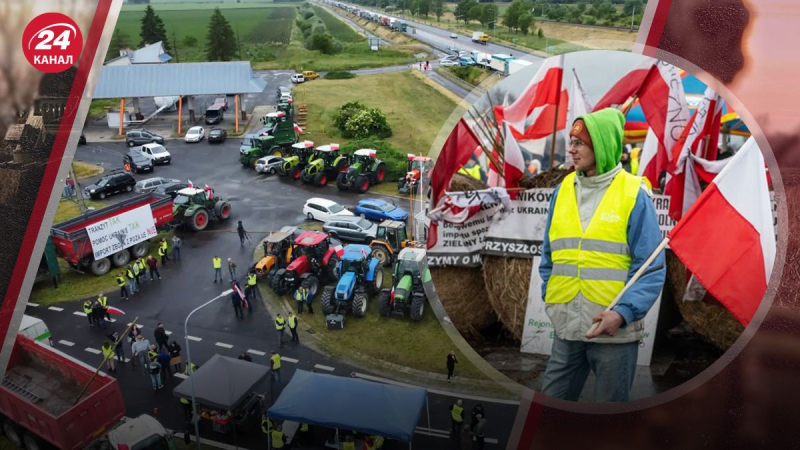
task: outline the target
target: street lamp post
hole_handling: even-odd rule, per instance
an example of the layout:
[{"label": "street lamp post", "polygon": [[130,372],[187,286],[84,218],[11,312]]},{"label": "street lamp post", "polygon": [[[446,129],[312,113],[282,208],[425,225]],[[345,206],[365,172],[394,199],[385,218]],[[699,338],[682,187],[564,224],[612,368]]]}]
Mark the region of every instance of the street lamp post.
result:
[{"label": "street lamp post", "polygon": [[194,313],[217,300],[232,293],[234,289],[230,289],[225,291],[218,296],[191,311],[185,320],[184,329],[185,343],[187,354],[187,367],[189,374],[189,380],[191,389],[192,405],[193,410],[192,419],[194,423],[195,433],[196,438],[197,450],[201,450],[200,436],[199,431],[199,418],[197,414],[197,409],[193,378],[192,362],[189,343],[188,326],[188,322],[190,318]]}]

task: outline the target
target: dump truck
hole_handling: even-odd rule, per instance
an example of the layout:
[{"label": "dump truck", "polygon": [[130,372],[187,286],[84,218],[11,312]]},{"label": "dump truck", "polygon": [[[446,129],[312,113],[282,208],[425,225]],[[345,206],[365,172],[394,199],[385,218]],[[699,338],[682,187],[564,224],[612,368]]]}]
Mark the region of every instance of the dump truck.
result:
[{"label": "dump truck", "polygon": [[489,40],[489,36],[486,34],[482,32],[473,32],[471,41],[474,42],[479,43],[484,45],[488,44]]},{"label": "dump truck", "polygon": [[[0,391],[0,411],[4,435],[16,446],[30,450],[38,450],[52,446],[61,450],[105,449],[126,450],[175,450],[171,433],[152,417],[144,415],[132,419],[124,418],[126,412],[120,387],[115,379],[100,371],[93,379],[95,369],[53,348],[22,335],[17,335]],[[81,394],[88,383],[88,388]]]},{"label": "dump truck", "polygon": [[[156,230],[169,228],[173,215],[173,201],[171,197],[153,193],[146,193],[115,204],[54,225],[51,229],[50,235],[57,255],[68,262],[73,269],[80,271],[89,270],[93,275],[101,276],[106,274],[114,267],[126,266],[130,260],[146,256],[149,250],[148,241],[134,239],[140,237],[139,233],[130,233],[118,243],[114,243],[115,253],[95,259],[97,254],[93,246],[86,227],[93,226],[104,226],[116,218],[121,219],[123,214],[130,213],[141,208],[148,208],[155,224]],[[109,239],[116,238],[110,235]]]}]

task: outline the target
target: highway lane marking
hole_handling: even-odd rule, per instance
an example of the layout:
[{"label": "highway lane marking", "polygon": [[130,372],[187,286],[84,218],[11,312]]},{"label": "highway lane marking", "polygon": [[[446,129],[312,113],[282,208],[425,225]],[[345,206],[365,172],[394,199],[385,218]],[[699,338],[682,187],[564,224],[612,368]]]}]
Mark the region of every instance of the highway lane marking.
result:
[{"label": "highway lane marking", "polygon": [[125,362],[123,363],[129,363],[131,361],[130,358],[125,357],[123,361]]},{"label": "highway lane marking", "polygon": [[[491,403],[495,403],[513,405],[519,405],[519,401],[513,400],[494,399],[483,397],[455,393],[434,389],[426,388],[428,392],[451,397],[466,399]],[[395,381],[369,375],[354,372],[356,377],[368,380],[408,387],[419,387],[419,386]]]},{"label": "highway lane marking", "polygon": [[248,348],[247,353],[249,353],[260,356],[263,356],[267,353],[251,349],[249,349]]},{"label": "highway lane marking", "polygon": [[36,303],[30,302],[28,302],[27,305],[30,306],[35,307],[39,307],[40,305]]},{"label": "highway lane marking", "polygon": [[88,347],[84,349],[86,351],[95,354],[100,354],[101,352],[100,350],[90,347]]},{"label": "highway lane marking", "polygon": [[49,310],[60,312],[64,310],[65,309],[53,306],[48,307]]},{"label": "highway lane marking", "polygon": [[58,343],[63,345],[68,346],[70,347],[75,345],[75,343],[69,341],[63,340],[59,340]]},{"label": "highway lane marking", "polygon": [[[416,427],[415,433],[427,435],[435,437],[448,438],[450,437],[450,430],[442,430],[423,427]],[[492,438],[486,438],[483,440],[487,443],[497,444],[500,442],[496,439]],[[471,440],[476,441],[474,435]]]},{"label": "highway lane marking", "polygon": [[186,337],[190,340],[197,341],[197,342],[202,341],[202,338],[193,336],[188,336]]},{"label": "highway lane marking", "polygon": [[314,367],[318,369],[329,371],[334,371],[335,369],[335,368],[328,366],[317,364]]},{"label": "highway lane marking", "polygon": [[279,358],[283,361],[289,362],[291,363],[295,363],[295,364],[299,362],[299,360],[297,359],[286,357],[281,356],[283,357]]},{"label": "highway lane marking", "polygon": [[172,334],[172,331],[166,330],[165,329],[165,334],[169,336]]},{"label": "highway lane marking", "polygon": [[218,342],[214,345],[221,347],[229,349],[234,347],[233,346],[233,345],[228,344],[219,342]]},{"label": "highway lane marking", "polygon": [[173,374],[175,376],[183,379],[187,379],[189,377],[183,373],[177,372]]},{"label": "highway lane marking", "polygon": [[79,316],[86,317],[87,315],[86,313],[77,311],[74,311],[73,314]]}]

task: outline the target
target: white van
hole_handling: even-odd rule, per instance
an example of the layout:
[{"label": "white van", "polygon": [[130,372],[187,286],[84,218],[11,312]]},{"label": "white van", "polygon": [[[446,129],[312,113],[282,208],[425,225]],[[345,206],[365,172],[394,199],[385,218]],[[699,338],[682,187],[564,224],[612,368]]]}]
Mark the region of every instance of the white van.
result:
[{"label": "white van", "polygon": [[337,203],[327,199],[319,198],[309,198],[303,208],[303,214],[310,220],[315,220],[324,222],[333,216],[354,216],[353,212],[348,210]]},{"label": "white van", "polygon": [[53,343],[50,331],[44,322],[40,319],[28,315],[24,315],[20,328],[19,333],[27,337],[36,341],[50,343],[48,344],[53,347]]}]

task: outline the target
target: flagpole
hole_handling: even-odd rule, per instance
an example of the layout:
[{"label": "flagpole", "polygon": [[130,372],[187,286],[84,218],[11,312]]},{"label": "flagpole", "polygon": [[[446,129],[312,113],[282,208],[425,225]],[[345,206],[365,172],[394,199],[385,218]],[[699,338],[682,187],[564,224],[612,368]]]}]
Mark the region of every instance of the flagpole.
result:
[{"label": "flagpole", "polygon": [[[670,237],[665,237],[658,246],[641,266],[634,275],[617,295],[610,305],[604,311],[609,311],[616,306],[623,295],[627,290],[631,286],[646,272],[649,267],[659,254],[668,244],[670,240]],[[595,322],[588,331],[585,336],[587,337],[595,331],[601,322]]]},{"label": "flagpole", "polygon": [[550,167],[548,171],[553,169],[555,167],[554,163],[555,151],[557,132],[558,120],[560,101],[560,88],[559,91],[559,98],[557,101],[555,109],[555,114],[553,126],[553,133],[551,139],[551,146],[549,164],[550,162]]}]

